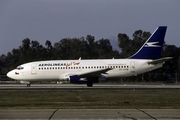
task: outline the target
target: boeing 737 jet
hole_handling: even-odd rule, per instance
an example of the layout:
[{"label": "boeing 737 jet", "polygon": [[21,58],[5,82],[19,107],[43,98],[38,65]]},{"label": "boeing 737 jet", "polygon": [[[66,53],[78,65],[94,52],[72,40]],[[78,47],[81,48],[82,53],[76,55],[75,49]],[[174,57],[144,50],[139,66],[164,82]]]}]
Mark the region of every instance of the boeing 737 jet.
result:
[{"label": "boeing 737 jet", "polygon": [[103,79],[123,77],[134,76],[162,67],[165,62],[166,61],[170,59],[171,59],[171,57],[167,57],[161,58],[161,53],[164,41],[164,39],[167,27],[165,26],[159,26],[154,32],[139,50],[135,54],[128,58],[124,59],[108,59],[86,60],[57,60],[39,61],[26,63],[19,66],[15,69],[7,73],[8,77],[19,81],[22,83],[27,83],[27,87],[30,87],[30,83],[34,81],[67,81],[71,83],[77,83],[75,84],[82,83],[87,84],[88,87],[92,87],[94,82],[95,83],[96,83]]}]

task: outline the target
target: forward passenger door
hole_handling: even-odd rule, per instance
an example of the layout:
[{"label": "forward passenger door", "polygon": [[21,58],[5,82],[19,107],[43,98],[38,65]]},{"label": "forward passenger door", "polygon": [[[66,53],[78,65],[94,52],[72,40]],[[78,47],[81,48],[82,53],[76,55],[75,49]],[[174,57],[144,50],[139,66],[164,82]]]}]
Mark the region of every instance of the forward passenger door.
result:
[{"label": "forward passenger door", "polygon": [[31,67],[31,74],[36,74],[37,72],[36,64],[32,64]]}]

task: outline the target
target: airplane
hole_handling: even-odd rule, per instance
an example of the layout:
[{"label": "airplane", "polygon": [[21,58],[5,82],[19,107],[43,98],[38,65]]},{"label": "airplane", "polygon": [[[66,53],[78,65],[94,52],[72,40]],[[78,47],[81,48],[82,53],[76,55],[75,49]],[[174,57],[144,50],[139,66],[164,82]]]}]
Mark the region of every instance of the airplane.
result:
[{"label": "airplane", "polygon": [[126,77],[133,76],[157,69],[161,67],[162,67],[165,62],[166,61],[172,59],[172,57],[167,57],[161,58],[161,52],[163,47],[165,35],[167,27],[168,26],[159,26],[153,33],[140,49],[133,55],[128,58],[124,59],[104,59],[82,60],[81,58],[76,60],[55,60],[39,61],[26,63],[19,66],[15,69],[7,73],[7,76],[12,79],[14,79],[20,81],[20,83],[26,83],[28,88],[29,87],[31,86],[31,82],[38,81],[56,81],[67,82],[77,84],[87,84],[88,87],[92,87],[93,83],[97,83],[101,80],[105,80],[111,78]]}]

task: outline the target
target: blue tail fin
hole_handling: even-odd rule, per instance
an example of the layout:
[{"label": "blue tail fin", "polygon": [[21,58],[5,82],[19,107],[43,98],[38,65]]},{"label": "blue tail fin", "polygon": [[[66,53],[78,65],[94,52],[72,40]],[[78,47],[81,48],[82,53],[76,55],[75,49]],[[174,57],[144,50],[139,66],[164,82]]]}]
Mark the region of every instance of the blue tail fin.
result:
[{"label": "blue tail fin", "polygon": [[165,33],[166,33],[167,26],[162,26],[158,27],[155,31],[144,44],[139,50],[139,51],[135,53],[135,54],[128,58],[131,59],[159,59],[161,57],[161,53],[164,42]]}]

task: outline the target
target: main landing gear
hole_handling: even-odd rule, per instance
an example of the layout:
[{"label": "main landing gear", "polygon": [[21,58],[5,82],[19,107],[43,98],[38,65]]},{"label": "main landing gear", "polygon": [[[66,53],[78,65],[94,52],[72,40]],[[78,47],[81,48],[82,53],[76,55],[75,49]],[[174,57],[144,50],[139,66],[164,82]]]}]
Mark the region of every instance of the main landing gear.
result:
[{"label": "main landing gear", "polygon": [[91,83],[87,83],[87,87],[92,87],[93,85],[93,83],[89,82]]}]

